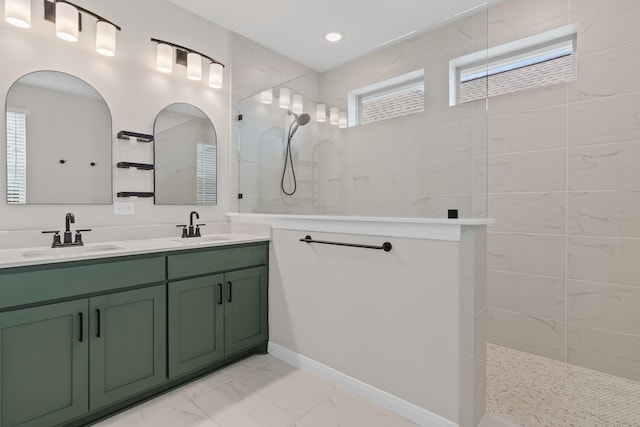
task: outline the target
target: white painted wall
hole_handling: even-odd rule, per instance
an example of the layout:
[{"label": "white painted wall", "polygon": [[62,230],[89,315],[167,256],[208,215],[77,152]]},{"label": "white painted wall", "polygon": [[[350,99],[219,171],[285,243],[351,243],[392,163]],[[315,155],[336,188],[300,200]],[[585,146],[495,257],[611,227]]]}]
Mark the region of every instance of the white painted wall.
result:
[{"label": "white painted wall", "polygon": [[[10,26],[3,19],[0,23],[0,55],[4,58],[0,73],[0,96],[4,99],[11,84],[23,75],[36,70],[55,70],[75,75],[93,86],[105,99],[110,108],[113,119],[113,183],[114,201],[134,202],[136,215],[130,216],[114,216],[112,205],[42,205],[8,206],[5,201],[6,175],[5,149],[0,151],[0,230],[31,230],[20,234],[19,242],[12,233],[0,233],[0,246],[9,247],[27,243],[45,245],[50,239],[40,235],[40,230],[62,227],[65,212],[75,212],[78,227],[98,227],[185,223],[189,211],[196,207],[204,223],[224,221],[224,214],[231,210],[229,186],[230,94],[230,72],[225,68],[223,89],[210,89],[205,81],[194,82],[187,79],[185,67],[174,66],[174,74],[168,75],[155,71],[156,44],[150,41],[151,36],[200,50],[224,63],[229,64],[229,31],[187,12],[163,0],[114,1],[82,0],[78,4],[121,25],[122,31],[117,34],[117,50],[115,58],[108,58],[95,53],[95,20],[85,16],[78,43],[68,43],[55,36],[54,25],[43,20],[43,2],[32,1],[32,29],[25,30]],[[115,193],[121,191],[153,191],[153,172],[122,169],[114,167],[118,161],[153,163],[153,146],[148,144],[119,140],[115,136],[120,129],[151,134],[156,115],[166,106],[178,102],[190,103],[204,111],[214,123],[218,138],[218,206],[155,206],[152,199],[115,199]],[[0,135],[5,135],[5,124],[3,119],[0,124]],[[85,241],[92,242],[92,234],[87,234]],[[171,227],[159,227],[168,232]]]}]

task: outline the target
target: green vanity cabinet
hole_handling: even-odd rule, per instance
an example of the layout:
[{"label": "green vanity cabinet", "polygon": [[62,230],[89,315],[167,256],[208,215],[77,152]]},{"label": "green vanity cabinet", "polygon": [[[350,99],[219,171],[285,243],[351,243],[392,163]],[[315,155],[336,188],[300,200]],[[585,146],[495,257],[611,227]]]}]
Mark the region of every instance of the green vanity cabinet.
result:
[{"label": "green vanity cabinet", "polygon": [[0,313],[0,426],[49,427],[84,414],[88,408],[88,353],[89,349],[88,330],[88,301],[85,299]]},{"label": "green vanity cabinet", "polygon": [[268,277],[266,266],[247,269],[230,272],[225,274],[226,293],[225,298],[225,354],[232,354],[265,342],[268,338],[268,306],[267,302],[268,294],[267,281]]},{"label": "green vanity cabinet", "polygon": [[169,377],[173,378],[207,366],[219,360],[265,344],[268,339],[268,244],[227,248],[219,248],[168,257],[168,278],[175,279],[188,275],[203,275],[199,277],[173,280],[169,284],[169,320]]},{"label": "green vanity cabinet", "polygon": [[169,283],[168,293],[169,297],[168,313],[169,319],[168,337],[169,341],[169,377],[173,378],[215,362],[224,357],[224,331],[223,292],[224,274],[219,274]]},{"label": "green vanity cabinet", "polygon": [[90,326],[90,410],[97,409],[162,384],[166,379],[166,297],[164,285],[94,297],[89,300]]},{"label": "green vanity cabinet", "polygon": [[101,418],[170,389],[256,351],[265,352],[268,336],[268,242],[260,242],[207,248],[176,250],[159,253],[8,268],[0,268],[0,427],[22,427],[85,426]]}]

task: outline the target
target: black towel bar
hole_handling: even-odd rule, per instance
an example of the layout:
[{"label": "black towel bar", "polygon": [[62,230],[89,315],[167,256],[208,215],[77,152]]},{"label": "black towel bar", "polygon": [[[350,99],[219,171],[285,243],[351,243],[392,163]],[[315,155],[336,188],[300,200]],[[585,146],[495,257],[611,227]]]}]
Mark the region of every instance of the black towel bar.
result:
[{"label": "black towel bar", "polygon": [[384,242],[381,246],[367,245],[349,243],[335,242],[317,240],[313,240],[311,236],[307,235],[307,236],[299,241],[309,243],[315,243],[332,245],[353,247],[370,249],[379,250],[383,250],[387,252],[391,251],[393,245],[389,242]]}]

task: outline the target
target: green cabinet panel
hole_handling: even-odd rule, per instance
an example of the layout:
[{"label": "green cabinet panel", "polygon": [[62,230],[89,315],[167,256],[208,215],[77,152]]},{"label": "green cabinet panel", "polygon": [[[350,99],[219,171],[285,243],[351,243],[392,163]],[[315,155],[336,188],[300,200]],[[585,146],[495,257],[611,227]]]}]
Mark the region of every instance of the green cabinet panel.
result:
[{"label": "green cabinet panel", "polygon": [[247,349],[265,342],[268,338],[268,291],[267,282],[268,276],[266,267],[258,267],[225,273],[226,290],[225,301],[225,354],[227,355]]},{"label": "green cabinet panel", "polygon": [[93,293],[117,290],[124,287],[155,283],[164,281],[165,275],[165,261],[163,256],[158,257],[99,262],[94,260],[91,264],[84,262],[40,266],[0,270],[0,286],[1,292],[0,309],[15,306],[49,301],[55,299],[72,298]]},{"label": "green cabinet panel", "polygon": [[224,341],[223,312],[224,302],[223,293],[224,276],[220,274],[170,283],[168,290],[168,317],[169,377],[173,378],[212,363],[224,357]]},{"label": "green cabinet panel", "polygon": [[164,285],[90,298],[89,308],[91,317],[90,340],[90,406],[91,410],[110,404],[146,390],[162,383],[166,380],[166,299]]},{"label": "green cabinet panel", "polygon": [[168,279],[173,279],[191,277],[201,275],[217,273],[252,266],[263,265],[268,263],[268,243],[258,243],[249,245],[218,248],[198,251],[192,251],[185,253],[167,256],[167,263]]},{"label": "green cabinet panel", "polygon": [[0,427],[49,427],[81,415],[88,410],[88,323],[87,314],[88,304],[86,299],[0,313]]}]

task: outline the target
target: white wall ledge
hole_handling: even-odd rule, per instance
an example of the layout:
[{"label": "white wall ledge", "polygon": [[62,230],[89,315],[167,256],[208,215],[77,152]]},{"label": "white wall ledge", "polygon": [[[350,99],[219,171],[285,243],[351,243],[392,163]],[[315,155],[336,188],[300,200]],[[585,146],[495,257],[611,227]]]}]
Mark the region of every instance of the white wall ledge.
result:
[{"label": "white wall ledge", "polygon": [[256,214],[233,213],[226,214],[232,223],[257,224],[267,224],[276,229],[282,229],[306,231],[331,232],[337,233],[424,239],[452,241],[460,241],[462,226],[484,226],[494,223],[493,219],[456,219],[388,217],[342,216],[308,215]]}]

